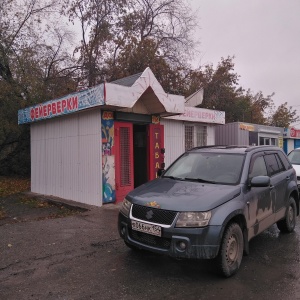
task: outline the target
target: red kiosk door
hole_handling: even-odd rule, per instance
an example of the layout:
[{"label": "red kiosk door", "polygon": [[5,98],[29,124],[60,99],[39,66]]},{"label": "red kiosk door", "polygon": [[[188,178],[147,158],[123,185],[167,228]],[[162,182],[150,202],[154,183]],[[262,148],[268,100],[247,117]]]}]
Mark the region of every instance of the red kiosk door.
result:
[{"label": "red kiosk door", "polygon": [[133,190],[134,186],[134,179],[133,156],[133,127],[131,123],[115,122],[115,128],[114,132],[115,136],[115,166],[116,194],[116,202],[121,202],[129,191]]},{"label": "red kiosk door", "polygon": [[164,160],[164,129],[163,125],[159,124],[149,124],[148,129],[148,136],[149,140],[148,147],[148,180],[151,180],[157,178],[157,173],[158,169],[163,168],[164,168],[164,164],[163,166]]}]

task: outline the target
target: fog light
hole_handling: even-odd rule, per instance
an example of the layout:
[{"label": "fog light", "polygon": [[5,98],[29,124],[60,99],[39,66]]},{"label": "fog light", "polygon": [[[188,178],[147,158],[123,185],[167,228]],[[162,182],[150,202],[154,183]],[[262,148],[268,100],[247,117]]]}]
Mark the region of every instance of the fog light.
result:
[{"label": "fog light", "polygon": [[179,245],[178,243],[180,250],[185,250],[186,248],[186,243],[182,241],[180,243],[179,241]]},{"label": "fog light", "polygon": [[126,232],[126,230],[124,226],[122,226],[121,229],[121,235],[124,236]]}]

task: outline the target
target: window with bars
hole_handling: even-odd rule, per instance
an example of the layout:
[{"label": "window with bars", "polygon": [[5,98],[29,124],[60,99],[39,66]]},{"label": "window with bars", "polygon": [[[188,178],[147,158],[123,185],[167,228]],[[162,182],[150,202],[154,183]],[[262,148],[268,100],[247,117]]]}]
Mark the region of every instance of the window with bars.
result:
[{"label": "window with bars", "polygon": [[186,125],[185,128],[185,149],[186,151],[194,147],[193,144],[194,146],[194,126]]},{"label": "window with bars", "polygon": [[207,128],[206,126],[196,125],[185,125],[185,149],[186,151],[194,147],[202,146],[206,146],[207,144]]},{"label": "window with bars", "polygon": [[120,162],[121,160],[120,168],[121,182],[121,186],[127,186],[131,184],[131,177],[130,170],[131,172],[130,163],[131,165],[130,156],[130,144],[129,128],[125,127],[121,127],[120,130]]},{"label": "window with bars", "polygon": [[196,140],[196,146],[206,146],[207,144],[207,127],[205,126],[196,126],[196,135],[197,133]]}]

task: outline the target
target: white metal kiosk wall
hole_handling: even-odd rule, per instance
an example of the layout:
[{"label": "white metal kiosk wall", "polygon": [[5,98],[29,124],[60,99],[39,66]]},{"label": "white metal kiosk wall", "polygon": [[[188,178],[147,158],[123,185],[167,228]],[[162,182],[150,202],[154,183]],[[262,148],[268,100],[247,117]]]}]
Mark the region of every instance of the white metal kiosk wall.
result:
[{"label": "white metal kiosk wall", "polygon": [[87,111],[36,123],[31,124],[31,191],[42,194],[51,195],[92,205],[102,206],[102,191],[101,134],[101,110],[97,108]]}]

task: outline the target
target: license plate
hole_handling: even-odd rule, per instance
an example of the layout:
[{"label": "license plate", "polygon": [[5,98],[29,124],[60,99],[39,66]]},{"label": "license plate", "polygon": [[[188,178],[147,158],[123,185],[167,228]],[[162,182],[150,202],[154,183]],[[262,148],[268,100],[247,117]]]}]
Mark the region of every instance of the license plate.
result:
[{"label": "license plate", "polygon": [[161,227],[157,225],[150,224],[144,223],[137,221],[133,220],[131,221],[132,229],[134,230],[142,232],[153,235],[161,237]]}]

